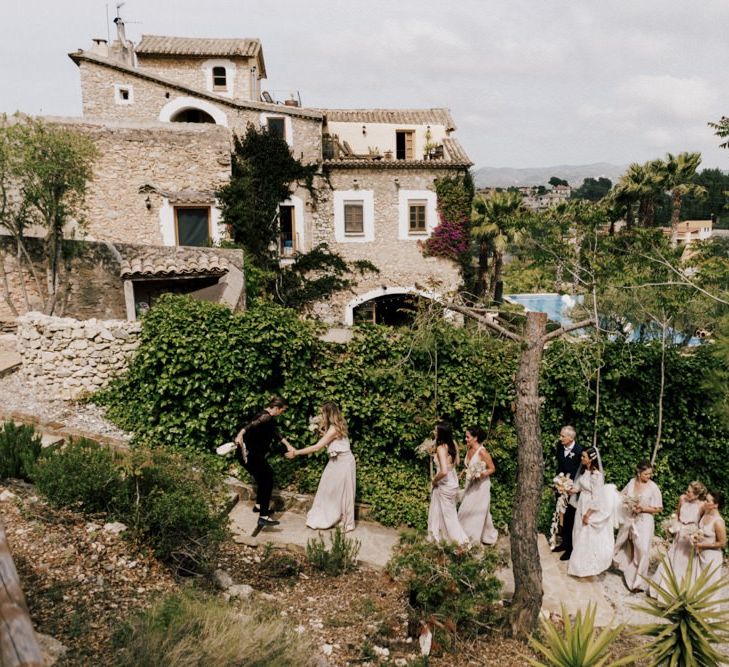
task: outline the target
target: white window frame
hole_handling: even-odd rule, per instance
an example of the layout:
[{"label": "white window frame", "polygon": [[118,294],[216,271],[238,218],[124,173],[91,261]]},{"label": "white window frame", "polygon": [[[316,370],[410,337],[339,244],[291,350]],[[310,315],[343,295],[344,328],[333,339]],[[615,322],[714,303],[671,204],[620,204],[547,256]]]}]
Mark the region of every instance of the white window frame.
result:
[{"label": "white window frame", "polygon": [[[427,238],[431,235],[433,230],[438,225],[437,210],[437,197],[436,193],[429,190],[406,190],[402,189],[399,191],[398,214],[398,236],[399,240],[406,240],[415,241]],[[409,224],[409,205],[410,201],[425,202],[426,206],[426,225],[425,232],[411,232]]]},{"label": "white window frame", "polygon": [[[294,248],[295,254],[304,252],[306,241],[304,231],[304,203],[303,198],[293,195],[287,199],[280,203],[280,205],[292,206],[294,210]],[[293,260],[293,257],[287,258],[282,257],[282,261]]]},{"label": "white window frame", "polygon": [[[159,212],[159,221],[160,231],[162,238],[162,245],[169,246],[176,246],[177,235],[175,209],[178,205],[170,202],[168,198],[163,197]],[[199,208],[210,207],[209,220],[210,238],[212,245],[219,245],[220,241],[225,237],[225,227],[222,222],[220,209],[217,205],[217,202],[213,203],[205,203],[195,204],[194,207]]]},{"label": "white window frame", "polygon": [[226,114],[218,107],[207,101],[197,98],[182,96],[170,101],[160,111],[158,118],[160,122],[171,122],[171,118],[179,111],[186,109],[199,109],[209,114],[214,120],[216,125],[228,126],[228,122]]},{"label": "white window frame", "polygon": [[[371,242],[375,240],[374,227],[374,192],[370,190],[335,190],[334,195],[334,214],[335,242],[340,243],[356,243]],[[356,201],[362,202],[363,208],[363,234],[346,234],[344,222],[344,204]]]},{"label": "white window frame", "polygon": [[[134,87],[130,84],[126,84],[114,83],[114,98],[115,104],[125,106],[134,104]],[[122,95],[122,90],[126,90],[128,94],[128,99],[124,99]]]},{"label": "white window frame", "polygon": [[[233,61],[226,59],[211,59],[203,62],[201,66],[205,78],[206,90],[215,94],[230,98],[234,96],[237,69]],[[226,89],[214,89],[213,70],[214,67],[221,67],[225,68],[226,74]]]},{"label": "white window frame", "polygon": [[267,128],[267,124],[268,118],[278,118],[284,120],[284,126],[285,134],[284,138],[289,147],[293,147],[293,130],[291,117],[280,113],[276,113],[262,112],[259,121],[262,129]]}]

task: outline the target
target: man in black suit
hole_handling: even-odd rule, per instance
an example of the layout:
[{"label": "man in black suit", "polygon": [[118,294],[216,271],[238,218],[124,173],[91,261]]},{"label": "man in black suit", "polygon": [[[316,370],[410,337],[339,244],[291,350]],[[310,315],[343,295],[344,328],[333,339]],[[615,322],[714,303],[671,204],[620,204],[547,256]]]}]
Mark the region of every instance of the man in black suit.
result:
[{"label": "man in black suit", "polygon": [[[575,441],[576,432],[573,426],[564,426],[560,432],[560,444],[556,445],[555,452],[557,463],[557,474],[562,473],[574,480],[580,465],[582,449]],[[575,519],[576,505],[572,503],[570,498],[563,516],[563,520],[561,532],[561,544],[554,551],[564,551],[559,560],[569,560],[572,552],[572,533]]]},{"label": "man in black suit", "polygon": [[255,480],[257,489],[257,507],[253,510],[259,512],[258,526],[262,527],[278,525],[278,521],[271,518],[270,504],[273,487],[273,470],[266,459],[272,451],[282,454],[294,449],[279,432],[274,420],[285,412],[288,407],[286,401],[279,397],[274,397],[265,409],[257,414],[238,434],[235,439],[237,447],[236,453],[237,459]]}]

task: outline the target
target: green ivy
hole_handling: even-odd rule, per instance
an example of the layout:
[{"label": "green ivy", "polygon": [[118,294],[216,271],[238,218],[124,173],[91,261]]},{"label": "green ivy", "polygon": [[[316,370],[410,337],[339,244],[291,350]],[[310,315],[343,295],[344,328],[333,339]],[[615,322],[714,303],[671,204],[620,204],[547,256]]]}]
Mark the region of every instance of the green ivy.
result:
[{"label": "green ivy", "polygon": [[[118,424],[133,431],[137,442],[209,451],[231,437],[274,394],[284,395],[292,407],[281,419],[280,428],[298,448],[315,440],[307,422],[324,400],[337,401],[346,417],[357,462],[358,500],[372,505],[374,517],[388,525],[425,526],[429,499],[429,463],[415,451],[441,417],[453,422],[459,441],[466,427],[477,424],[489,431],[487,445],[498,467],[492,485],[492,512],[497,526],[509,523],[516,476],[516,439],[513,423],[513,381],[519,354],[517,346],[472,329],[432,321],[426,329],[396,329],[371,325],[355,328],[353,341],[346,345],[321,342],[315,325],[301,320],[290,310],[264,303],[238,315],[221,306],[167,294],[144,318],[141,344],[128,372],[97,397]],[[597,367],[601,363],[601,405],[596,427],[608,481],[621,487],[629,480],[638,461],[650,456],[655,439],[661,351],[658,344],[604,343],[598,356],[592,344],[556,341],[545,351],[541,388],[545,401],[541,422],[549,482],[554,472],[553,450],[561,425],[574,424],[581,444],[592,443]],[[716,362],[704,347],[688,351],[669,349],[666,356],[667,379],[662,441],[655,473],[668,512],[674,507],[679,494],[694,477],[725,491],[729,468],[725,445],[729,433],[712,411],[701,381]],[[316,489],[326,457],[314,456],[292,461],[277,456],[273,462],[279,484],[310,494]],[[546,523],[553,499],[546,491],[542,516]]]}]

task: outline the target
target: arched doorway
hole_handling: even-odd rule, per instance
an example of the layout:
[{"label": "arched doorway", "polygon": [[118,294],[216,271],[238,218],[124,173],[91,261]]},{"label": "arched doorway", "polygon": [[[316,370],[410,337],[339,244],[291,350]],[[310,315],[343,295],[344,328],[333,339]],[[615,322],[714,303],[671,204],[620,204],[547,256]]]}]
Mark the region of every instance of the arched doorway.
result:
[{"label": "arched doorway", "polygon": [[190,108],[184,109],[177,112],[170,117],[170,122],[199,123],[208,123],[215,124],[215,119],[209,114],[202,109]]},{"label": "arched doorway", "polygon": [[345,324],[350,325],[362,323],[374,323],[395,326],[409,326],[413,322],[420,302],[424,299],[439,299],[437,294],[412,288],[384,288],[366,293],[350,301],[345,310]]}]

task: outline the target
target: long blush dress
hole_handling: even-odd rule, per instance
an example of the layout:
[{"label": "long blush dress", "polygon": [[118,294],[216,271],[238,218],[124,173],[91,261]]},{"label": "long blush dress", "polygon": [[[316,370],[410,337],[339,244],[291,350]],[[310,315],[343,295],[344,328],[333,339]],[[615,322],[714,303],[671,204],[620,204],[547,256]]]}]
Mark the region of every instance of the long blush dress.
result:
[{"label": "long blush dress", "polygon": [[[654,515],[650,513],[642,513],[628,517],[621,526],[617,536],[613,558],[613,563],[623,574],[626,585],[631,591],[648,590],[648,584],[644,578],[648,576],[651,543],[654,533]],[[654,481],[650,480],[642,486],[639,498],[639,504],[643,507],[662,508],[662,494]],[[636,479],[632,478],[623,490],[623,496],[635,496]]]},{"label": "long blush dress", "polygon": [[[699,552],[698,563],[698,567],[700,571],[708,569],[710,574],[707,586],[722,581],[722,571],[723,555],[721,549],[703,549]],[[704,536],[701,540],[703,542],[716,543],[716,520],[711,517],[702,517],[699,524]],[[726,597],[726,591],[725,587],[720,587],[711,597],[711,601],[718,602]]]},{"label": "long blush dress", "polygon": [[[695,501],[682,501],[678,517],[681,529],[676,535],[667,553],[667,558],[679,583],[689,574],[689,582],[693,580],[696,570],[696,562],[694,562],[693,571],[689,573],[688,568],[690,557],[693,547],[691,540],[691,534],[693,529],[698,526],[703,506],[703,502],[697,499]],[[666,575],[663,563],[661,563],[655,573],[653,579],[657,586],[662,585],[663,580]],[[654,597],[658,597],[657,592],[651,588],[648,593]]]},{"label": "long blush dress", "polygon": [[[586,471],[577,477],[574,484],[580,489],[573,531],[573,549],[568,566],[568,574],[578,577],[585,577],[599,574],[610,567],[614,548],[612,509],[606,498],[603,474],[596,470],[591,472]],[[582,518],[589,509],[594,510],[587,525],[582,524]]]},{"label": "long blush dress", "polygon": [[[458,518],[462,527],[466,533],[471,544],[477,544],[481,543],[492,545],[496,543],[498,536],[498,532],[494,525],[490,510],[491,498],[491,482],[490,477],[478,479],[472,479],[467,484],[462,502],[458,511]],[[467,469],[473,464],[480,460],[479,452],[484,447],[480,446],[471,458],[466,458],[464,462]]]},{"label": "long blush dress", "polygon": [[345,532],[353,530],[355,526],[354,510],[356,483],[356,465],[354,457],[351,451],[349,439],[345,437],[332,441],[327,448],[329,460],[322,474],[312,506],[307,515],[306,525],[313,529],[329,529],[340,523]]},{"label": "long blush dress", "polygon": [[[453,464],[449,461],[447,473],[432,490],[428,518],[428,540],[433,541],[454,541],[460,544],[468,544],[469,540],[467,535],[459,521],[456,509],[456,505],[459,487],[458,480]],[[440,473],[437,454],[434,458],[436,470]]]}]

